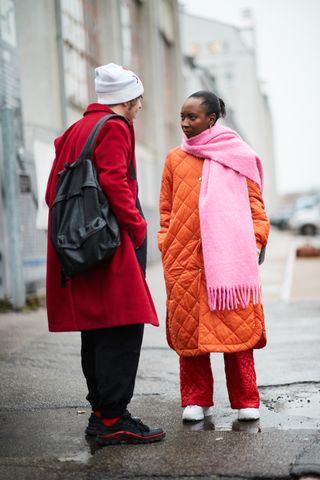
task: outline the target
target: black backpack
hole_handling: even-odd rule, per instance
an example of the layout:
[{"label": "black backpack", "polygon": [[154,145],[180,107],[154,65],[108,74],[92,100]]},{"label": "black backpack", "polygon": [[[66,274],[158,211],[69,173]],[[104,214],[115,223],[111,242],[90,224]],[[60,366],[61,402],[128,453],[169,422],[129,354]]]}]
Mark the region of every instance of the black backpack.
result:
[{"label": "black backpack", "polygon": [[101,127],[111,118],[120,118],[129,124],[125,117],[111,113],[99,120],[91,132],[78,159],[72,163],[66,163],[63,170],[59,172],[55,197],[50,212],[50,238],[61,263],[62,286],[65,286],[67,277],[72,277],[77,274],[82,273],[102,262],[110,259],[120,244],[120,234],[119,227],[110,207],[109,203],[98,182],[95,168],[91,159],[92,152],[95,141]]}]

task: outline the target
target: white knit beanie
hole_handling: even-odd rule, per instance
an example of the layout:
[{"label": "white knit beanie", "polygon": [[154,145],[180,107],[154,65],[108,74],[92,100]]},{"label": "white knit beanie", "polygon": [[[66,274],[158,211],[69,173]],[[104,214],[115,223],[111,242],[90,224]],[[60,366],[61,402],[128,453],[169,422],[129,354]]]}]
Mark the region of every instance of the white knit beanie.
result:
[{"label": "white knit beanie", "polygon": [[144,90],[142,82],[135,73],[120,66],[114,63],[111,63],[95,68],[95,89],[99,103],[110,105],[118,104],[132,100],[143,94]]}]

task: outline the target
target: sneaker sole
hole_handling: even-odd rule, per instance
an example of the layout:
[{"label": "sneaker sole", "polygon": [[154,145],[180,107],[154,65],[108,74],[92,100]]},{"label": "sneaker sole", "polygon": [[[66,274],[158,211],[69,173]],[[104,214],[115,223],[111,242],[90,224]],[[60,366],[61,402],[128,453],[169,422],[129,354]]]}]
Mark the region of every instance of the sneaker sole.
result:
[{"label": "sneaker sole", "polygon": [[200,414],[197,416],[192,416],[191,414],[187,413],[188,414],[183,413],[182,416],[183,423],[184,422],[196,422],[204,420],[205,418],[213,415],[213,408],[211,407],[205,407],[205,408],[203,411],[202,415]]},{"label": "sneaker sole", "polygon": [[98,429],[90,428],[88,426],[85,430],[85,435],[88,436],[97,436],[98,433]]},{"label": "sneaker sole", "polygon": [[157,442],[161,441],[165,436],[165,432],[152,436],[145,437],[137,435],[132,433],[126,432],[115,432],[117,433],[103,436],[99,434],[96,438],[96,444],[103,446],[111,445],[128,444],[145,444]]}]

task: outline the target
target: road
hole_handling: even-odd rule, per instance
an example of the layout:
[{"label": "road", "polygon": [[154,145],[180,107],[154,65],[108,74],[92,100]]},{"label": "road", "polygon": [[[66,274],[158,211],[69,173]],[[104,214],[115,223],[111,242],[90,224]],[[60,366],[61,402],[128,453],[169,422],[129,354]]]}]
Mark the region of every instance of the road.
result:
[{"label": "road", "polygon": [[[165,339],[165,295],[161,265],[156,263],[148,268],[148,278],[161,322],[161,328],[147,327],[134,396],[130,410],[151,425],[161,425],[167,430],[167,437],[161,444],[97,448],[94,442],[85,438],[83,432],[91,410],[85,400],[86,390],[80,367],[80,342],[78,333],[47,334],[45,309],[27,313],[0,314],[0,479],[31,480],[71,480],[133,479],[250,479],[265,478],[286,479],[299,477],[310,478],[320,472],[320,298],[304,298],[294,276],[296,261],[292,270],[291,292],[299,292],[299,301],[281,301],[287,268],[287,259],[293,239],[275,232],[262,270],[268,338],[268,347],[255,353],[257,375],[262,401],[260,422],[240,423],[229,406],[225,384],[222,354],[212,354],[212,361],[215,377],[215,404],[213,417],[191,425],[182,425],[179,398],[178,359],[175,353],[168,348]],[[312,270],[317,273],[318,263],[314,262]]]}]

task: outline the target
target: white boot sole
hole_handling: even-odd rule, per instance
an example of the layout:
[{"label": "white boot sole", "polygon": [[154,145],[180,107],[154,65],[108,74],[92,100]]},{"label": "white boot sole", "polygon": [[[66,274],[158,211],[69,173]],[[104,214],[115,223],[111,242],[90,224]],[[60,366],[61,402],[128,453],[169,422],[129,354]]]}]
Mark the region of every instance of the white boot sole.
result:
[{"label": "white boot sole", "polygon": [[[252,421],[259,420],[260,418],[260,414],[258,410],[257,411],[243,412],[239,411],[238,416],[238,420],[241,421]],[[253,409],[251,410],[255,410],[257,409]]]}]

